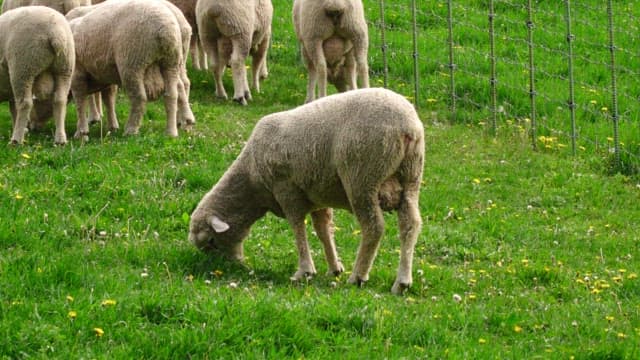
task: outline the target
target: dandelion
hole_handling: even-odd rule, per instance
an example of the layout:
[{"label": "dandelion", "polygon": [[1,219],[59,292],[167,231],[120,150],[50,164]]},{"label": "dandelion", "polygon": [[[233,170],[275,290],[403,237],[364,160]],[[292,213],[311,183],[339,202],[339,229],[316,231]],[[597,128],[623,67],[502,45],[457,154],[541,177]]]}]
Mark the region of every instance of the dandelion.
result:
[{"label": "dandelion", "polygon": [[613,322],[615,319],[615,317],[610,315],[608,315],[604,318],[609,322]]},{"label": "dandelion", "polygon": [[631,274],[627,275],[627,279],[636,279],[638,277],[637,273],[629,273]]},{"label": "dandelion", "polygon": [[520,333],[521,333],[523,329],[521,329],[523,328],[517,325],[515,325],[513,329],[515,331],[513,332]]},{"label": "dandelion", "polygon": [[117,301],[112,299],[106,299],[102,301],[101,304],[104,307],[117,305]]},{"label": "dandelion", "polygon": [[189,282],[193,282],[194,276],[191,274],[190,274],[186,276],[185,280]]},{"label": "dandelion", "polygon": [[479,338],[478,341],[479,344],[486,344],[487,340],[483,338]]},{"label": "dandelion", "polygon": [[223,271],[222,271],[218,269],[217,269],[213,271],[213,275],[217,277],[219,277],[223,275]]},{"label": "dandelion", "polygon": [[592,100],[591,99],[590,104],[595,105],[597,104],[597,100]]},{"label": "dandelion", "polygon": [[606,107],[602,107],[601,110],[603,112],[607,112],[608,110],[608,108]]},{"label": "dandelion", "polygon": [[236,282],[230,282],[229,285],[230,288],[235,289],[239,286],[238,285]]},{"label": "dandelion", "polygon": [[456,302],[460,302],[462,301],[462,297],[458,294],[453,294],[453,300]]},{"label": "dandelion", "polygon": [[25,159],[31,159],[31,156],[26,153],[22,153],[21,156]]},{"label": "dandelion", "polygon": [[432,98],[428,98],[426,101],[429,103],[434,103],[438,101],[437,99]]},{"label": "dandelion", "polygon": [[96,338],[97,336],[98,338],[103,336],[104,334],[104,330],[101,328],[95,327],[97,328],[93,328],[93,330],[95,334]]},{"label": "dandelion", "polygon": [[618,331],[617,336],[619,339],[623,339],[627,337],[627,335],[621,332],[619,332]]},{"label": "dandelion", "polygon": [[529,265],[529,260],[527,259],[522,259],[521,262],[522,265],[526,267],[527,266]]},{"label": "dandelion", "polygon": [[481,179],[475,178],[471,181],[473,181],[473,183],[478,184],[480,184],[481,181],[479,180]]},{"label": "dandelion", "polygon": [[23,199],[23,196],[17,193],[15,195],[15,199],[18,200],[19,200]]},{"label": "dandelion", "polygon": [[74,299],[71,295],[67,295],[66,298],[67,302],[73,302],[74,300]]},{"label": "dandelion", "polygon": [[77,316],[77,312],[75,311],[69,311],[67,315],[69,319],[73,321],[74,320],[75,320]]}]

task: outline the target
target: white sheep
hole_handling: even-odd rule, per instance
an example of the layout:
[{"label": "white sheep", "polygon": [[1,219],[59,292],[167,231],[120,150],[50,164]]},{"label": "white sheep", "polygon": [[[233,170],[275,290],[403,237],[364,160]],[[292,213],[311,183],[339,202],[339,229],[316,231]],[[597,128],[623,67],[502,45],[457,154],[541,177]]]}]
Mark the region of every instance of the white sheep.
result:
[{"label": "white sheep", "polygon": [[248,1],[232,0],[198,0],[196,6],[196,17],[199,35],[203,46],[209,54],[216,84],[216,96],[227,99],[227,95],[222,82],[222,76],[227,65],[231,67],[234,89],[234,100],[245,106],[251,98],[251,92],[248,85],[245,62],[248,55],[252,54],[252,84],[255,91],[260,92],[260,79],[267,76],[266,58],[271,36],[271,24],[273,13],[273,8],[271,0],[252,0]]},{"label": "white sheep", "polygon": [[[167,6],[168,2],[153,0],[111,0],[90,7],[90,11],[80,8],[75,9],[68,14],[76,45],[77,59],[76,70],[73,77],[72,90],[78,109],[78,125],[75,137],[87,136],[89,130],[84,111],[87,95],[114,84],[123,88],[130,99],[131,109],[125,131],[129,135],[138,133],[147,100],[159,97],[164,90],[165,107],[167,118],[167,135],[177,137],[177,110],[190,122],[186,113],[191,113],[187,93],[183,86],[182,78],[186,73],[184,66],[184,45],[182,31],[174,10]],[[74,11],[82,11],[87,13],[75,19]]]},{"label": "white sheep", "polygon": [[90,5],[92,0],[4,0],[2,4],[2,12],[21,7],[28,6],[44,6],[49,7],[59,12],[64,15],[74,8],[80,6]]},{"label": "white sheep", "polygon": [[418,200],[423,168],[424,148],[424,128],[412,105],[399,94],[380,88],[355,90],[326,97],[292,110],[265,116],[257,124],[241,153],[215,186],[205,195],[191,215],[189,239],[201,250],[218,252],[235,259],[243,259],[243,240],[248,234],[251,225],[268,211],[288,220],[295,235],[299,258],[298,269],[291,279],[299,280],[316,272],[307,241],[305,227],[306,214],[311,213],[313,225],[324,247],[329,272],[337,275],[344,270],[338,257],[333,237],[332,208],[348,209],[354,213],[361,227],[362,238],[349,282],[359,285],[367,280],[384,230],[383,210],[397,210],[401,244],[399,268],[392,291],[399,294],[412,283],[412,260],[414,247],[421,227]]},{"label": "white sheep", "polygon": [[293,11],[293,17],[295,32],[302,45],[303,58],[309,72],[306,102],[312,102],[316,97],[316,84],[318,89],[318,97],[326,96],[328,79],[340,89],[357,89],[357,83],[356,74],[361,82],[361,87],[369,88],[369,81],[367,57],[368,49],[368,29],[361,0],[294,0]]},{"label": "white sheep", "polygon": [[34,99],[52,99],[52,111],[56,127],[54,139],[56,144],[66,144],[65,122],[67,99],[75,63],[74,41],[69,25],[62,14],[50,8],[41,6],[30,6],[14,9],[0,15],[0,101],[10,100],[15,116],[11,143],[22,143],[33,107]]}]

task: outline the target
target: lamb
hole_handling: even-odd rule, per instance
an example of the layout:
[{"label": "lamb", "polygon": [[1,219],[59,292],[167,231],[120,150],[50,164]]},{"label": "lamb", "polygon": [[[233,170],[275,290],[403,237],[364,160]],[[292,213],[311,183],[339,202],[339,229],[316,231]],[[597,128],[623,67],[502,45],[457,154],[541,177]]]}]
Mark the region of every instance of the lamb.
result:
[{"label": "lamb", "polygon": [[[131,109],[125,131],[127,135],[138,134],[147,99],[156,99],[164,90],[165,106],[167,117],[167,135],[177,137],[177,115],[178,109],[188,123],[194,120],[185,114],[192,114],[188,102],[188,95],[183,86],[183,79],[186,75],[183,53],[185,44],[176,14],[165,1],[147,0],[112,0],[96,5],[92,5],[90,11],[80,8],[76,9],[68,14],[76,45],[77,63],[72,83],[72,90],[78,109],[78,124],[75,137],[85,137],[88,133],[88,125],[84,112],[87,95],[115,84],[125,89],[131,103]],[[75,18],[75,11],[87,12],[82,16]]]},{"label": "lamb", "polygon": [[3,13],[9,10],[14,9],[19,7],[40,5],[49,7],[59,12],[64,15],[74,8],[91,4],[91,0],[4,0],[2,4],[2,11]]},{"label": "lamb", "polygon": [[336,275],[345,270],[337,254],[333,236],[332,207],[352,210],[361,226],[362,238],[349,282],[360,285],[367,280],[384,230],[383,211],[397,210],[401,241],[400,262],[392,293],[400,294],[412,284],[412,253],[422,224],[418,204],[424,157],[424,133],[423,126],[413,107],[405,98],[389,90],[372,88],[355,90],[326,97],[292,110],[264,116],[257,124],[240,154],[220,180],[201,200],[191,215],[189,240],[204,252],[216,252],[228,257],[241,260],[244,253],[242,243],[253,223],[268,211],[287,219],[295,235],[299,258],[298,269],[291,279],[299,280],[316,272],[306,239],[305,216],[310,213],[315,230],[323,244],[329,272]]},{"label": "lamb", "polygon": [[316,84],[318,89],[318,97],[326,96],[328,79],[338,87],[339,91],[357,88],[356,73],[365,89],[369,86],[369,82],[367,58],[368,48],[368,29],[361,0],[295,0],[293,7],[293,18],[296,35],[302,45],[303,59],[309,73],[306,102],[312,102],[316,97]]},{"label": "lamb", "polygon": [[9,100],[15,114],[11,143],[22,144],[35,99],[52,99],[52,110],[56,128],[54,138],[55,144],[65,144],[67,141],[65,129],[65,122],[67,99],[75,64],[75,54],[73,37],[69,25],[62,14],[50,8],[41,6],[31,6],[14,9],[0,15],[0,101]]},{"label": "lamb", "polygon": [[234,100],[245,106],[251,98],[251,92],[248,85],[245,64],[246,56],[252,54],[252,86],[258,93],[260,89],[260,78],[267,77],[266,57],[271,35],[271,24],[273,13],[273,8],[271,0],[252,0],[248,1],[230,0],[198,0],[196,6],[196,15],[197,25],[202,45],[209,54],[216,84],[216,96],[227,99],[227,95],[222,82],[222,76],[227,65],[231,67],[233,77],[234,93]]}]

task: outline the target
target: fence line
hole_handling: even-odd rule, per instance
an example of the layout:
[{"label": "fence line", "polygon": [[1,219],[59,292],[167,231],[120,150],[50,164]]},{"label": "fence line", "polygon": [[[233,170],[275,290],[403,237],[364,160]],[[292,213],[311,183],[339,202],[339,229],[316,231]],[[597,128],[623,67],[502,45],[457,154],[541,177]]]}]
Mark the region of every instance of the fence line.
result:
[{"label": "fence line", "polygon": [[[380,0],[376,31],[369,33],[374,45],[377,33],[382,42],[382,74],[384,86],[405,93],[409,92],[408,82],[413,82],[413,101],[418,106],[444,113],[453,121],[483,120],[494,134],[504,123],[505,119],[514,119],[526,126],[535,150],[540,145],[547,147],[554,137],[571,140],[569,150],[575,155],[586,148],[597,150],[608,149],[613,155],[613,164],[618,169],[625,163],[640,171],[640,80],[640,31],[640,1],[632,0],[623,4],[607,0],[605,13],[604,4],[569,1],[549,2],[495,0],[466,2],[456,1],[417,0],[390,3]],[[404,38],[413,35],[413,52],[403,48]],[[377,58],[375,54],[370,54],[375,73]],[[413,56],[413,70],[401,64],[409,62]],[[404,16],[410,6],[412,17]],[[618,83],[618,73],[623,78],[623,84]]]}]

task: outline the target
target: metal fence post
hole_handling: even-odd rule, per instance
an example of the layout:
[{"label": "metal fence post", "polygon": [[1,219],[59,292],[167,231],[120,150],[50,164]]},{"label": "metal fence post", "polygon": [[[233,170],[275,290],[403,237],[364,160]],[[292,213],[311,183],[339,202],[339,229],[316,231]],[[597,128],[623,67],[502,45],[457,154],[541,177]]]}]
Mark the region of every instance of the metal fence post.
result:
[{"label": "metal fence post", "polygon": [[528,14],[527,21],[528,40],[529,60],[529,87],[530,105],[531,137],[533,149],[537,150],[537,144],[536,140],[537,136],[536,103],[535,78],[534,50],[533,39],[533,30],[534,26],[532,14],[532,0],[528,0],[527,10]]},{"label": "metal fence post", "polygon": [[576,139],[577,135],[576,126],[576,116],[575,111],[576,107],[575,100],[575,88],[574,90],[575,82],[573,68],[573,44],[574,36],[571,31],[571,17],[570,0],[565,0],[565,11],[566,33],[568,64],[569,86],[569,95],[568,106],[570,111],[571,125],[572,151],[573,155],[576,156]]},{"label": "metal fence post", "polygon": [[384,88],[388,88],[388,68],[387,49],[388,47],[386,43],[385,34],[386,30],[385,17],[385,5],[384,0],[380,0],[379,4],[380,8],[380,14],[381,44],[382,42],[381,48],[383,60],[383,84]]},{"label": "metal fence post", "polygon": [[618,170],[621,170],[620,153],[619,126],[619,118],[618,107],[617,90],[615,52],[616,49],[614,40],[613,17],[613,9],[612,0],[608,0],[607,4],[607,8],[609,31],[609,42],[611,77],[611,96],[612,106],[611,113],[613,125],[614,151],[615,161],[615,165]]},{"label": "metal fence post", "polygon": [[448,41],[449,61],[450,89],[450,97],[451,95],[450,103],[451,119],[455,122],[456,114],[456,100],[455,81],[454,77],[456,65],[455,66],[454,59],[453,28],[453,21],[452,0],[447,0],[448,12],[447,18],[448,26]]},{"label": "metal fence post", "polygon": [[496,67],[495,44],[495,39],[494,20],[495,16],[494,9],[494,0],[489,0],[489,16],[488,14],[489,21],[490,50],[491,76],[490,80],[491,90],[492,121],[492,129],[494,136],[497,134],[497,88]]}]

